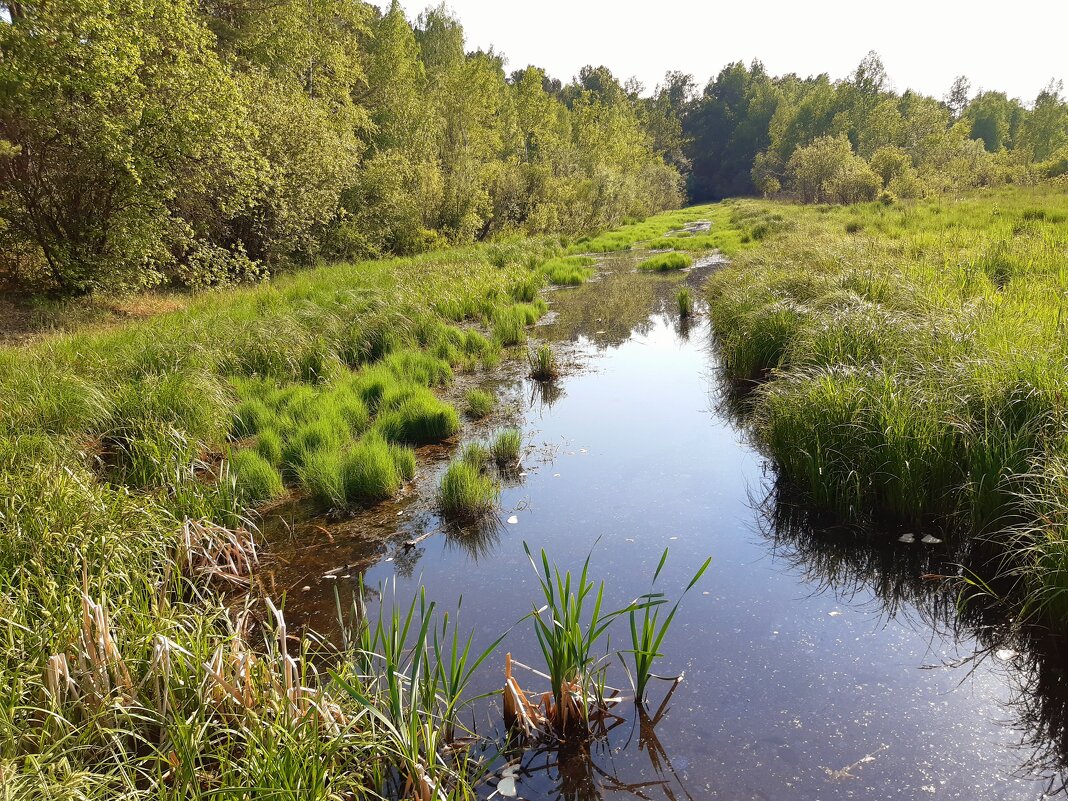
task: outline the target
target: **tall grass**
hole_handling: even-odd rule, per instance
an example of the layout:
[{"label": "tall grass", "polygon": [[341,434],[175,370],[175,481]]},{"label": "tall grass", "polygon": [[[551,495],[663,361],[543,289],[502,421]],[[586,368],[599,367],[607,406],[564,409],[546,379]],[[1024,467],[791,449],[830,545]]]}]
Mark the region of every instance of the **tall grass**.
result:
[{"label": "tall grass", "polygon": [[546,262],[539,268],[552,284],[563,286],[577,286],[582,284],[593,276],[595,272],[591,267],[596,263],[595,259],[585,256],[568,256],[555,258]]},{"label": "tall grass", "polygon": [[485,463],[481,453],[477,454],[480,458],[476,461],[473,454],[469,453],[450,464],[442,476],[439,489],[439,508],[446,519],[457,522],[469,522],[492,513],[495,508],[500,492],[500,484],[487,473]]},{"label": "tall grass", "polygon": [[1065,450],[1064,423],[1068,420],[1065,329],[1068,276],[1063,256],[1068,244],[1068,230],[1050,221],[1068,213],[1066,196],[1053,190],[1016,188],[980,193],[949,203],[943,200],[818,210],[753,202],[738,205],[754,214],[778,213],[785,221],[756,249],[745,252],[708,284],[710,309],[728,375],[754,388],[747,400],[753,424],[784,477],[817,507],[845,521],[887,523],[997,539],[1006,547],[1007,565],[1021,559],[1027,566],[1021,585],[1046,598],[1046,576],[1059,575],[1059,544],[1067,535],[1055,514],[1036,518],[1034,498],[1046,498]]},{"label": "tall grass", "polygon": [[[634,662],[632,677],[636,704],[644,703],[648,683],[652,676],[652,667],[657,659],[663,656],[661,648],[683,598],[700,580],[711,564],[710,556],[702,564],[665,617],[661,618],[662,606],[668,603],[664,595],[651,589],[628,611],[631,646],[630,653]],[[667,561],[669,549],[665,549],[652,578],[651,585],[655,585]]]},{"label": "tall grass", "polygon": [[689,288],[685,287],[679,289],[676,295],[676,301],[679,314],[681,318],[687,318],[693,316],[694,306],[693,296]]}]

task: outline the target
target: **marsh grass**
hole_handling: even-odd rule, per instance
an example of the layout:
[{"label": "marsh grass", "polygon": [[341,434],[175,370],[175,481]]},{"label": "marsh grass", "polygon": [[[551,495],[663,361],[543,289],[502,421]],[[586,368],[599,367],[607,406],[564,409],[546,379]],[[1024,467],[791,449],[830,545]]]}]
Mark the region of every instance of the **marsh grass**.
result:
[{"label": "marsh grass", "polygon": [[[440,511],[446,519],[455,522],[471,522],[494,512],[500,493],[500,485],[487,471],[483,457],[484,449],[477,451],[470,451],[447,467],[440,481],[438,497]],[[477,456],[480,462],[473,465],[472,461]]]},{"label": "marsh grass", "polygon": [[471,419],[478,420],[482,419],[490,415],[493,411],[496,405],[496,399],[493,393],[483,389],[477,388],[471,388],[465,393],[466,413]]},{"label": "marsh grass", "polygon": [[233,454],[230,459],[229,467],[234,480],[238,497],[248,506],[253,507],[282,496],[285,490],[281,474],[275,466],[256,451],[246,449]]},{"label": "marsh grass", "polygon": [[[641,597],[628,611],[631,648],[629,652],[633,661],[633,670],[631,677],[636,703],[643,705],[654,662],[663,656],[661,647],[684,597],[700,580],[711,564],[711,556],[700,566],[678,599],[665,616],[661,618],[662,607],[668,603],[665,595],[652,589]],[[667,561],[669,550],[665,548],[651,581],[653,588]]]},{"label": "marsh grass", "polygon": [[522,448],[522,434],[518,428],[509,428],[498,432],[492,441],[489,448],[491,457],[500,469],[517,469],[520,463]]},{"label": "marsh grass", "polygon": [[677,307],[680,317],[684,318],[688,318],[692,316],[694,311],[694,304],[693,295],[688,287],[681,287],[676,294],[676,299]]},{"label": "marsh grass", "polygon": [[530,377],[538,381],[551,381],[560,376],[560,368],[553,350],[549,344],[542,344],[537,349],[528,352],[528,362],[530,369]]},{"label": "marsh grass", "polygon": [[568,256],[554,258],[544,263],[539,269],[548,279],[552,284],[562,286],[578,286],[589,280],[595,273],[591,266],[596,264],[596,260],[587,256]]},{"label": "marsh grass", "polygon": [[1001,541],[1021,587],[1035,596],[1024,607],[1043,610],[1062,624],[1066,613],[1052,600],[1068,565],[1065,528],[1049,502],[1065,452],[1065,330],[1068,275],[1063,264],[1068,230],[1050,221],[1068,213],[1068,199],[1055,190],[1018,188],[977,193],[948,204],[945,200],[873,204],[824,211],[749,201],[737,205],[738,213],[784,217],[759,249],[746,252],[709,281],[709,308],[728,375],[741,382],[773,378],[749,393],[750,418],[783,477],[800,490],[813,506],[841,521],[898,524]]},{"label": "marsh grass", "polygon": [[[278,491],[277,470],[292,484],[302,484],[324,508],[344,509],[393,494],[415,471],[414,453],[399,442],[448,435],[456,419],[433,394],[456,374],[490,366],[546,311],[536,267],[560,252],[558,241],[533,240],[436,252],[413,258],[324,266],[283,275],[268,284],[196,294],[177,311],[106,328],[70,331],[22,348],[0,348],[0,729],[0,759],[4,788],[16,798],[126,798],[285,797],[431,797],[430,783],[446,797],[472,797],[466,757],[446,748],[448,718],[478,658],[443,627],[429,649],[449,662],[426,670],[426,648],[393,647],[392,679],[377,666],[361,674],[356,656],[286,631],[282,610],[271,607],[262,615],[220,594],[247,587],[256,558],[250,504]],[[496,504],[496,483],[486,471],[473,470],[475,506]]]},{"label": "marsh grass", "polygon": [[677,252],[670,252],[653,256],[640,262],[638,266],[640,270],[659,272],[665,272],[682,269],[692,266],[694,260],[689,255]]}]

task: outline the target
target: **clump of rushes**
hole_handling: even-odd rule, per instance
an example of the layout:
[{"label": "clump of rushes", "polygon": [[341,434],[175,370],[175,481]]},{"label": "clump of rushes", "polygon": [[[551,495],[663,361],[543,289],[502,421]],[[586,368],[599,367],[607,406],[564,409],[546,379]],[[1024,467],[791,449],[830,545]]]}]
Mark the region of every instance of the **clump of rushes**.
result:
[{"label": "clump of rushes", "polygon": [[570,256],[551,259],[543,264],[539,270],[546,276],[552,284],[563,286],[579,286],[594,275],[595,271],[589,268],[597,262],[592,257],[584,256]]},{"label": "clump of rushes", "polygon": [[442,477],[439,489],[439,508],[446,519],[456,522],[468,522],[490,514],[494,509],[500,494],[500,485],[485,471],[485,465],[473,465],[469,459],[474,459],[475,453],[466,454],[449,465]]},{"label": "clump of rushes", "polygon": [[656,255],[639,263],[639,269],[649,271],[664,272],[686,268],[692,265],[693,261],[689,255],[683,253],[673,252]]},{"label": "clump of rushes", "polygon": [[242,502],[252,507],[282,496],[285,491],[281,475],[278,469],[256,451],[245,449],[237,452],[231,457],[229,467],[236,493]]},{"label": "clump of rushes", "polygon": [[496,402],[494,395],[490,392],[479,388],[472,388],[467,391],[465,395],[466,407],[466,412],[469,417],[476,420],[484,418],[491,414],[495,406]]},{"label": "clump of rushes", "polygon": [[481,470],[484,470],[491,460],[491,456],[490,452],[483,444],[477,443],[469,443],[463,450],[461,454],[461,460],[468,464]]},{"label": "clump of rushes", "polygon": [[389,442],[377,433],[366,434],[350,451],[330,450],[320,451],[309,458],[301,470],[301,479],[321,506],[343,510],[373,503],[395,496],[404,482],[415,476],[415,456],[411,450]]},{"label": "clump of rushes", "polygon": [[459,416],[454,407],[438,398],[430,391],[422,387],[414,387],[396,402],[392,404],[387,397],[383,405],[392,407],[381,411],[375,425],[376,430],[392,441],[416,444],[438,442],[455,434],[460,428]]},{"label": "clump of rushes", "polygon": [[526,340],[525,318],[514,306],[495,310],[492,321],[492,328],[494,339],[504,346],[519,345]]},{"label": "clump of rushes", "polygon": [[536,350],[528,352],[528,360],[530,367],[530,377],[539,381],[549,381],[558,377],[560,370],[554,352],[548,344],[543,344]]},{"label": "clump of rushes", "polygon": [[519,429],[509,428],[499,432],[490,445],[490,453],[494,461],[501,469],[518,467],[522,445],[522,437]]},{"label": "clump of rushes", "polygon": [[677,304],[680,317],[686,318],[692,316],[694,308],[694,303],[691,291],[686,287],[681,287],[676,296]]}]

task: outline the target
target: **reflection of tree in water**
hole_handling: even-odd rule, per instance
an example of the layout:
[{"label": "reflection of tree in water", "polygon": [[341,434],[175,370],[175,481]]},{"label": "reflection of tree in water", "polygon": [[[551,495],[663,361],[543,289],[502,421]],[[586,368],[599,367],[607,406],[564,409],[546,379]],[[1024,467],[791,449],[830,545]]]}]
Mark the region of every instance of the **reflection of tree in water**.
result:
[{"label": "reflection of tree in water", "polygon": [[680,279],[678,274],[639,273],[635,271],[638,263],[647,253],[631,252],[604,255],[597,268],[606,274],[602,280],[590,282],[581,286],[553,292],[550,296],[553,310],[557,315],[549,330],[554,337],[572,340],[582,337],[592,341],[599,350],[620,346],[633,335],[645,335],[652,329],[655,315],[670,311]]},{"label": "reflection of tree in water", "polygon": [[1027,753],[1019,772],[1026,777],[1048,779],[1051,790],[1063,791],[1068,780],[1068,640],[1063,636],[1039,627],[1015,624],[1003,607],[982,596],[960,603],[961,582],[945,578],[989,572],[990,555],[969,539],[947,549],[897,543],[895,534],[828,524],[809,510],[780,482],[775,482],[759,506],[761,534],[770,541],[774,554],[792,564],[815,588],[814,593],[830,592],[844,602],[871,594],[885,619],[914,617],[940,635],[975,640],[975,652],[959,667],[974,671],[984,660],[995,660],[995,669],[1006,676],[1012,695],[1006,706],[1021,737],[1020,747]]}]

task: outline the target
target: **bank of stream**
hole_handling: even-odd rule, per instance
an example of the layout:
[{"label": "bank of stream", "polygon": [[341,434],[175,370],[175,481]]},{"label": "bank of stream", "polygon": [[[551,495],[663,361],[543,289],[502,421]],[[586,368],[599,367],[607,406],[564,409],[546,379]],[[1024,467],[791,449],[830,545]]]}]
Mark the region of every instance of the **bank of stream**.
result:
[{"label": "bank of stream", "polygon": [[[400,498],[340,522],[318,518],[298,503],[274,509],[263,520],[271,552],[257,578],[275,597],[284,594],[290,623],[337,636],[337,599],[347,604],[362,583],[406,602],[422,585],[443,610],[460,608],[461,628],[474,628],[477,647],[512,629],[502,647],[476,674],[473,694],[501,688],[505,650],[520,662],[537,667],[540,651],[528,623],[515,625],[539,599],[536,578],[522,544],[545,549],[560,566],[577,568],[592,550],[592,572],[607,581],[608,602],[620,605],[645,590],[665,546],[671,551],[659,584],[681,588],[708,555],[713,566],[682,606],[666,640],[659,675],[685,675],[654,725],[626,703],[616,708],[623,722],[588,749],[528,751],[516,778],[519,798],[594,799],[617,793],[643,798],[808,799],[1034,799],[1059,786],[1066,747],[1064,681],[1056,642],[1010,639],[1003,621],[958,613],[953,590],[939,576],[956,574],[963,555],[948,543],[898,542],[894,537],[821,529],[777,497],[774,470],[747,438],[726,395],[707,318],[679,319],[674,297],[682,281],[697,289],[719,260],[707,256],[683,274],[646,274],[635,269],[643,253],[600,256],[597,278],[578,288],[549,291],[551,313],[532,335],[557,347],[565,374],[550,385],[531,381],[513,359],[491,380],[501,402],[490,420],[467,424],[458,442],[487,437],[498,426],[519,425],[527,446],[522,469],[503,489],[498,517],[478,527],[449,528],[433,509],[438,479],[457,443],[420,450],[420,475]],[[500,730],[499,703],[479,702],[467,724],[484,734]],[[655,713],[670,684],[654,681],[650,707]],[[535,674],[525,675],[527,690],[548,689]],[[628,647],[621,627],[616,648]]]}]

